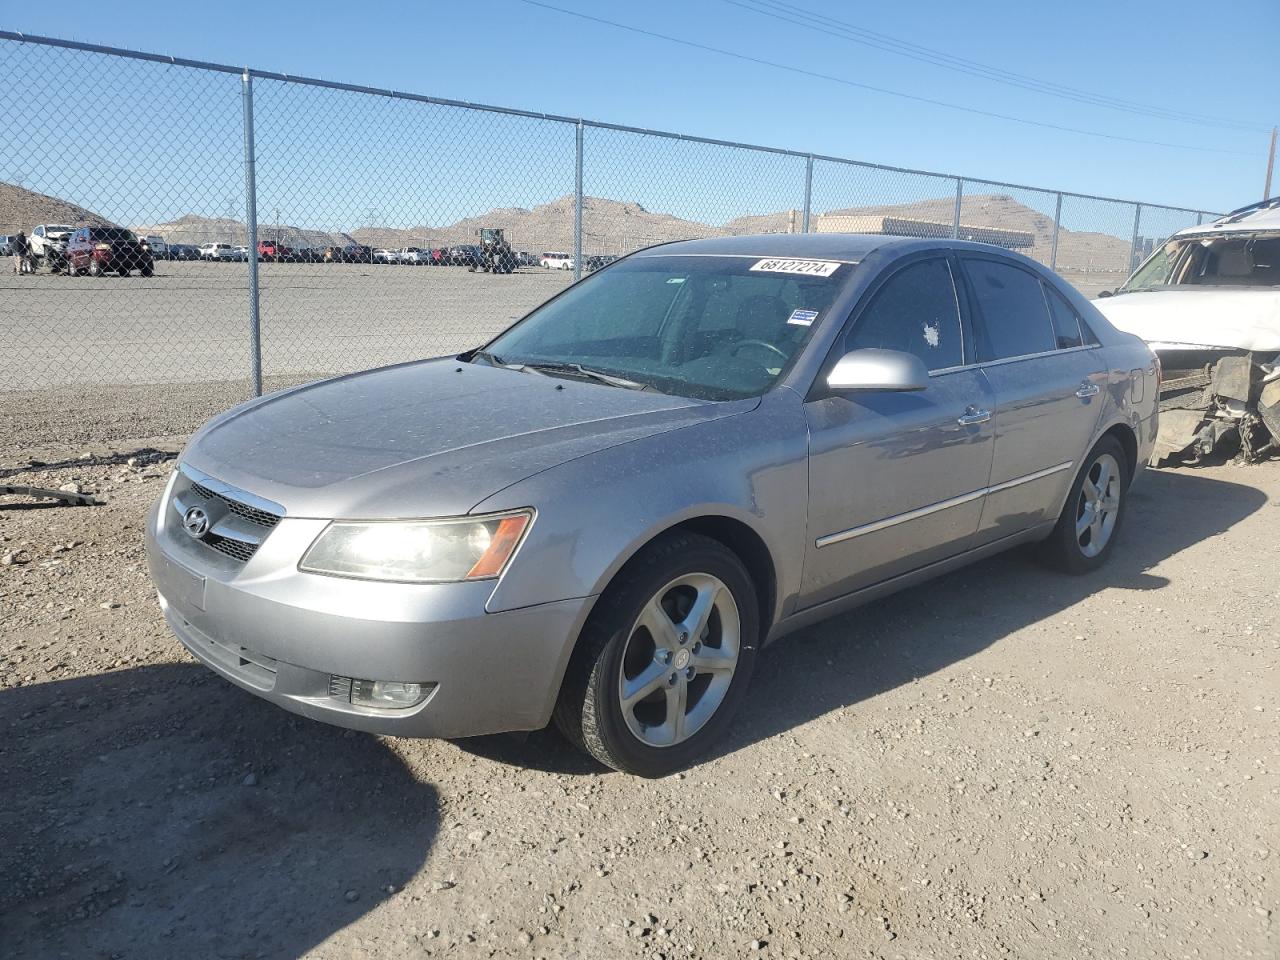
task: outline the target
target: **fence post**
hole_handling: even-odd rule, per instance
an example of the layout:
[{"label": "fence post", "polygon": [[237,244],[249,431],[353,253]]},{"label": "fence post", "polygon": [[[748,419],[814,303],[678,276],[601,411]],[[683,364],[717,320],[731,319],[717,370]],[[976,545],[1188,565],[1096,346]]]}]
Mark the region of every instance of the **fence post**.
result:
[{"label": "fence post", "polygon": [[1133,271],[1136,265],[1135,260],[1137,256],[1142,205],[1138,202],[1135,206],[1135,214],[1128,269],[1126,276]]},{"label": "fence post", "polygon": [[960,231],[961,210],[963,195],[963,178],[956,177],[956,190],[951,238],[955,239],[959,239]]},{"label": "fence post", "polygon": [[573,244],[574,266],[573,275],[575,281],[582,277],[582,224],[584,199],[583,194],[583,157],[584,125],[582,120],[578,120],[576,127],[575,160],[575,191]]},{"label": "fence post", "polygon": [[246,209],[246,225],[248,256],[251,371],[251,381],[253,396],[262,396],[261,341],[259,303],[259,294],[255,150],[252,75],[246,66],[242,75],[242,92]]},{"label": "fence post", "polygon": [[802,222],[802,233],[810,233],[812,189],[812,179],[814,159],[813,155],[808,155],[806,159],[805,171]]},{"label": "fence post", "polygon": [[1049,265],[1051,270],[1056,270],[1056,265],[1063,199],[1062,192],[1057,193],[1053,228],[1051,244],[1050,261]]}]

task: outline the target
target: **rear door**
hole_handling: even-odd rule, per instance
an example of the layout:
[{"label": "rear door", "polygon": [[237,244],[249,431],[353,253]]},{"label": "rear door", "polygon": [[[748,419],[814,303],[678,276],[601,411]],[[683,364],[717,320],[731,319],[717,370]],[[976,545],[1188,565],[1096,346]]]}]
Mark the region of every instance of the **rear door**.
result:
[{"label": "rear door", "polygon": [[832,351],[833,360],[858,348],[896,349],[919,355],[931,373],[927,389],[914,392],[871,391],[812,397],[804,406],[810,433],[809,525],[800,606],[807,607],[836,598],[967,550],[976,532],[993,455],[992,394],[981,371],[966,365],[964,331],[952,266],[946,255],[931,255],[896,268],[860,306]]},{"label": "rear door", "polygon": [[1066,301],[1034,272],[1000,256],[965,254],[961,258],[973,312],[974,341],[979,363],[994,393],[998,411],[993,465],[976,544],[994,541],[1055,517],[1096,429],[1102,404],[1098,398],[1107,375],[1102,351]]}]

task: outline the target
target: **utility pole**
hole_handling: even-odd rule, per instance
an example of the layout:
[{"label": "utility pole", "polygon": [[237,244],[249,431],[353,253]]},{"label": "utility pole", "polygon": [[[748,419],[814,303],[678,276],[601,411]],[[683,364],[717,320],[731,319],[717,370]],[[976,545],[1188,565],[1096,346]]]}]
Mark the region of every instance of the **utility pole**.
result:
[{"label": "utility pole", "polygon": [[1265,184],[1262,199],[1269,199],[1271,194],[1271,185],[1276,153],[1277,139],[1277,129],[1274,125],[1271,132],[1270,145],[1266,173]]}]

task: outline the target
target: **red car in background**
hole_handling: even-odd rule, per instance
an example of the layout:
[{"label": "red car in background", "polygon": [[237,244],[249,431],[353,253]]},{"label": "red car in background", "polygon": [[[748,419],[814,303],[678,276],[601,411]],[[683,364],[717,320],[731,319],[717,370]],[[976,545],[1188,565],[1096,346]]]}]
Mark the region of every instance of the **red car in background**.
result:
[{"label": "red car in background", "polygon": [[135,268],[145,278],[154,274],[154,261],[148,245],[129,230],[117,227],[94,226],[78,228],[67,241],[66,254],[69,275],[76,276],[87,272],[90,276],[101,276],[112,271],[126,277]]},{"label": "red car in background", "polygon": [[259,260],[269,262],[281,262],[291,260],[295,257],[292,249],[274,240],[263,240],[258,243],[258,254]]}]

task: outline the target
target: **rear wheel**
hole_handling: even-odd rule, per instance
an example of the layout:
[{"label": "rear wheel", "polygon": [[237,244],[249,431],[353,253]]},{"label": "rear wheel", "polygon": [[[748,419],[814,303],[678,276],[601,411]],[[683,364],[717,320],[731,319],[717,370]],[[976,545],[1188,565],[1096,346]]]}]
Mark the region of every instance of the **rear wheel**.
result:
[{"label": "rear wheel", "polygon": [[1101,439],[1086,458],[1073,484],[1057,523],[1049,537],[1040,545],[1040,557],[1051,566],[1070,574],[1083,574],[1096,569],[1105,563],[1111,552],[1124,515],[1130,473],[1125,452],[1115,437],[1108,436]]},{"label": "rear wheel", "polygon": [[609,767],[643,776],[661,776],[686,766],[706,750],[730,725],[749,683],[754,664],[760,627],[755,586],[739,558],[719,542],[696,534],[674,534],[655,541],[632,560],[596,604],[570,665],[555,712],[556,723],[569,739]]}]

